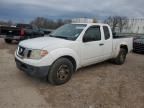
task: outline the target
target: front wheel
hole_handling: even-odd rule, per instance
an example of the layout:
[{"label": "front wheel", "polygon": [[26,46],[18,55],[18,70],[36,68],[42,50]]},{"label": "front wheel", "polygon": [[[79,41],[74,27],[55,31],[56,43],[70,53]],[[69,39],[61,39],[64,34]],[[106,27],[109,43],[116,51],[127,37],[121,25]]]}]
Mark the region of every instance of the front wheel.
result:
[{"label": "front wheel", "polygon": [[125,49],[121,48],[119,54],[114,60],[115,64],[120,65],[124,64],[126,58],[127,52]]},{"label": "front wheel", "polygon": [[48,80],[51,84],[56,85],[61,85],[69,81],[71,78],[73,71],[73,65],[70,60],[69,60],[66,58],[61,58],[57,60],[56,60],[50,69],[48,76]]},{"label": "front wheel", "polygon": [[12,40],[8,39],[5,39],[5,42],[9,44],[12,43]]}]

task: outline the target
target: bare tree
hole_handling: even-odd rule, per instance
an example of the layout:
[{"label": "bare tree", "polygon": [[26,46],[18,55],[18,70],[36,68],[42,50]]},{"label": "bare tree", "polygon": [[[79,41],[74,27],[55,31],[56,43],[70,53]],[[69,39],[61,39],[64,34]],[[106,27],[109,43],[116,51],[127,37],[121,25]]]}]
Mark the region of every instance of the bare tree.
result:
[{"label": "bare tree", "polygon": [[58,19],[57,22],[58,27],[59,26],[64,25],[64,23],[62,19]]},{"label": "bare tree", "polygon": [[113,32],[117,31],[116,30],[116,29],[120,31],[118,32],[122,32],[122,31],[127,24],[128,24],[128,20],[127,17],[119,16],[111,16],[107,18],[104,22],[110,25],[111,27]]},{"label": "bare tree", "polygon": [[127,27],[128,25],[128,18],[126,17],[120,17],[119,20],[119,26],[120,34],[123,30],[123,29]]},{"label": "bare tree", "polygon": [[0,21],[0,25],[9,26],[13,25],[13,23],[10,19],[9,21]]},{"label": "bare tree", "polygon": [[93,23],[97,23],[98,22],[96,18],[93,18]]},{"label": "bare tree", "polygon": [[112,16],[114,17],[111,16],[107,18],[104,22],[110,25],[112,29],[112,30],[114,33],[117,26],[119,21],[118,20],[118,16]]},{"label": "bare tree", "polygon": [[43,27],[42,28],[46,27],[47,23],[47,19],[42,17],[38,17],[32,21],[31,24],[36,25],[39,27]]}]

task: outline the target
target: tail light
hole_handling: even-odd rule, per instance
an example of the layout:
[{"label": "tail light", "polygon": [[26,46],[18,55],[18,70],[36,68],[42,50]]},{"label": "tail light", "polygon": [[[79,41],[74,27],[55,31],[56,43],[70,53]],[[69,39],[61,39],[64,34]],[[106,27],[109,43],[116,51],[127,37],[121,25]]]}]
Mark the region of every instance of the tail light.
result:
[{"label": "tail light", "polygon": [[20,36],[24,36],[25,32],[23,28],[21,28],[20,32]]}]

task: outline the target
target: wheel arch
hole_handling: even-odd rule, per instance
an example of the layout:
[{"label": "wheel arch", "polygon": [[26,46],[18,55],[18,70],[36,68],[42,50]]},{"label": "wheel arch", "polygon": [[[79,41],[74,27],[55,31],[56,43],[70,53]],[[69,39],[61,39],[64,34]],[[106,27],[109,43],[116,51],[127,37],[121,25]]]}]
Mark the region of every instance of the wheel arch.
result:
[{"label": "wheel arch", "polygon": [[61,58],[66,58],[71,61],[74,67],[74,70],[77,70],[80,66],[80,59],[76,52],[71,49],[67,49],[66,48],[62,49],[59,49],[52,52],[51,53],[52,61],[53,63],[57,60]]},{"label": "wheel arch", "polygon": [[127,53],[129,52],[128,45],[124,42],[122,43],[120,43],[116,45],[114,55],[113,53],[113,58],[116,58],[117,57],[119,53],[121,48],[125,49]]},{"label": "wheel arch", "polygon": [[120,47],[121,48],[125,49],[128,54],[128,46],[125,44],[121,44]]},{"label": "wheel arch", "polygon": [[77,68],[77,64],[76,61],[72,56],[68,55],[64,55],[64,56],[59,57],[57,60],[61,58],[65,58],[69,60],[73,65],[73,69],[75,72]]}]

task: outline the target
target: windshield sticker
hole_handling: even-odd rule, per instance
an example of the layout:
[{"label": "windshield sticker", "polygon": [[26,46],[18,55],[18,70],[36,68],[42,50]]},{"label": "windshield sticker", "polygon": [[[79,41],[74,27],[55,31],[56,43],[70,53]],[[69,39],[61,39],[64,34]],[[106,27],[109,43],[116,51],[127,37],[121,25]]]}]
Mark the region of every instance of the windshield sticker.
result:
[{"label": "windshield sticker", "polygon": [[76,29],[84,29],[86,27],[77,26]]},{"label": "windshield sticker", "polygon": [[79,35],[79,33],[74,36],[76,37],[80,36]]}]

